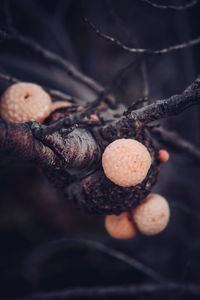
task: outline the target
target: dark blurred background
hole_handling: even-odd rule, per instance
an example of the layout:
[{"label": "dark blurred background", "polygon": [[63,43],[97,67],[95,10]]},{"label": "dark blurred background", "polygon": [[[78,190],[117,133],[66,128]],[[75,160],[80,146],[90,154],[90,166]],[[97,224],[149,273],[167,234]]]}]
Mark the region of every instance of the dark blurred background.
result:
[{"label": "dark blurred background", "polygon": [[[48,183],[40,170],[29,166],[9,165],[1,165],[0,172],[0,298],[22,297],[33,291],[46,292],[79,286],[138,284],[153,282],[152,280],[133,268],[95,249],[68,241],[68,247],[64,246],[47,256],[39,267],[37,276],[30,269],[30,258],[36,249],[47,242],[61,237],[72,238],[83,238],[101,242],[132,256],[170,279],[184,284],[191,283],[200,284],[199,270],[200,262],[200,203],[199,167],[181,153],[171,153],[170,161],[162,166],[157,185],[153,189],[168,199],[171,209],[171,220],[166,230],[157,236],[147,237],[140,235],[129,241],[118,241],[109,237],[104,228],[104,217],[87,215],[78,211],[67,203],[66,199]],[[196,77],[200,68],[200,45],[163,55],[151,55],[140,61],[137,54],[129,54],[110,43],[98,37],[84,20],[85,16],[103,32],[112,35],[131,47],[153,48],[158,49],[187,41],[200,35],[200,2],[192,8],[182,11],[175,11],[168,9],[157,9],[141,0],[92,0],[17,0],[3,0],[0,7],[0,27],[9,31],[11,26],[21,33],[38,41],[41,45],[73,63],[79,69],[105,86],[109,84],[117,71],[134,61],[134,65],[126,73],[121,83],[114,91],[117,100],[127,105],[148,94],[151,101],[182,92]],[[95,99],[95,95],[87,88],[69,78],[65,71],[28,50],[17,43],[0,41],[0,72],[28,81],[58,89],[88,101]],[[176,131],[186,139],[200,147],[199,119],[200,115],[199,107],[195,106],[180,115],[162,122],[166,128]],[[199,299],[180,292],[172,293],[162,293],[163,299]],[[160,299],[160,293],[150,295],[138,296],[134,299]],[[157,3],[178,5],[187,2],[181,1],[155,1]],[[129,297],[114,297],[121,300]],[[147,79],[144,83],[144,75]]]}]

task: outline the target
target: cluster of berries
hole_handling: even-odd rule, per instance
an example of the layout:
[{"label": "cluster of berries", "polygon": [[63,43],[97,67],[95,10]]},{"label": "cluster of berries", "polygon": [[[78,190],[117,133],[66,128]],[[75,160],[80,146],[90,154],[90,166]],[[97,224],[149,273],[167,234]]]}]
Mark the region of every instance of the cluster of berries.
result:
[{"label": "cluster of berries", "polygon": [[[141,143],[136,140],[130,139],[118,139],[107,146],[102,157],[102,164],[105,174],[111,181],[120,186],[125,187],[134,186],[142,182],[145,178],[151,165],[151,157],[147,148]],[[159,233],[164,230],[168,223],[170,214],[169,206],[165,198],[157,194],[149,194],[146,199],[144,199],[140,205],[130,211],[124,212],[119,215],[108,215],[105,219],[105,226],[108,232],[113,238],[126,239],[134,237],[138,231],[147,235],[153,235]],[[162,162],[168,161],[169,157],[169,153],[165,150],[160,150],[158,153],[158,159]]]},{"label": "cluster of berries", "polygon": [[[106,177],[117,185],[124,187],[134,186],[141,183],[145,178],[151,165],[151,156],[147,148],[141,143],[133,139],[118,139],[108,145],[105,150],[102,157],[102,166]],[[12,85],[3,93],[0,104],[0,109],[1,117],[6,120],[11,122],[20,123],[30,121],[42,122],[56,109],[62,107],[67,107],[73,105],[69,102],[63,101],[52,102],[50,95],[38,85],[31,83],[24,83],[20,82]],[[126,239],[134,237],[138,231],[147,235],[153,235],[162,231],[167,225],[169,220],[170,212],[168,203],[162,196],[155,194],[150,194],[138,206],[130,211],[124,212],[119,215],[108,215],[105,219],[105,226],[108,232],[113,238]],[[168,161],[169,157],[169,153],[165,150],[158,150],[158,159],[162,162]]]}]

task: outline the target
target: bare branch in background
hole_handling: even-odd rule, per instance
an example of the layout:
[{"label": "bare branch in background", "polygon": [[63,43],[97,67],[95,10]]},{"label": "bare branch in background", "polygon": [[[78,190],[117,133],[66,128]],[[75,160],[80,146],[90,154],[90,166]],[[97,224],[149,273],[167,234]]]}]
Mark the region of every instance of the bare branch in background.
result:
[{"label": "bare branch in background", "polygon": [[170,52],[179,50],[187,48],[193,46],[198,45],[200,42],[200,36],[197,37],[197,38],[184,42],[180,44],[169,46],[165,48],[153,50],[154,49],[140,48],[135,48],[129,47],[127,46],[117,39],[113,37],[101,32],[94,24],[86,19],[85,18],[86,21],[95,32],[98,36],[110,42],[119,47],[125,51],[130,53],[147,54],[165,54]]},{"label": "bare branch in background", "polygon": [[56,240],[39,247],[32,252],[28,257],[24,264],[25,268],[24,270],[26,274],[27,274],[29,278],[34,278],[38,276],[39,268],[44,262],[56,253],[62,250],[75,246],[82,246],[96,250],[114,258],[124,263],[147,276],[148,277],[160,283],[160,284],[164,283],[169,282],[169,280],[151,268],[142,263],[136,259],[120,251],[116,250],[97,241],[88,240],[84,239],[71,239],[61,238],[63,239]]},{"label": "bare branch in background", "polygon": [[[126,24],[125,23],[116,11],[113,6],[113,4],[111,0],[107,0],[106,4],[107,3],[110,14],[114,21],[117,26],[118,26],[119,30],[121,30],[126,37],[126,39],[132,42],[138,47],[138,43],[137,38],[136,38],[132,28],[131,28]],[[146,56],[144,55],[141,60],[141,67],[140,67],[142,75],[143,83],[143,96],[144,98],[148,98],[149,96],[149,90],[148,73],[146,61]]]},{"label": "bare branch in background", "polygon": [[200,164],[200,148],[197,147],[181,137],[178,133],[170,131],[167,130],[162,127],[157,127],[153,128],[152,132],[158,140],[166,146],[172,149],[172,150],[180,152],[183,155],[187,156],[193,160],[196,163]]},{"label": "bare branch in background", "polygon": [[[39,44],[35,41],[18,33],[12,34],[13,33],[8,33],[5,31],[1,29],[0,32],[0,37],[2,41],[6,41],[14,42],[18,43],[34,52],[42,57],[48,61],[55,64],[56,65],[58,65],[64,69],[68,75],[70,77],[76,81],[86,86],[90,89],[95,93],[97,94],[101,92],[102,92],[103,88],[96,81],[89,77],[85,75],[75,68],[70,62],[58,55],[44,48]],[[107,97],[106,99],[110,105],[114,105],[115,102],[113,97]]]},{"label": "bare branch in background", "polygon": [[152,1],[148,0],[142,0],[142,1],[147,3],[156,8],[163,9],[170,9],[175,11],[179,11],[188,9],[193,7],[197,4],[198,0],[189,0],[188,3],[186,3],[182,5],[166,5],[158,4]]}]

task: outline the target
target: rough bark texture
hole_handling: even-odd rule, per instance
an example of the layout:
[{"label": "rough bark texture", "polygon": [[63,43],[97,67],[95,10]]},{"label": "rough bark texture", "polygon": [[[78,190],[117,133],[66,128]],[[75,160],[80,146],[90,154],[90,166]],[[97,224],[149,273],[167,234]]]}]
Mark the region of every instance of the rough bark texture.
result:
[{"label": "rough bark texture", "polygon": [[[157,152],[152,142],[150,130],[146,129],[131,130],[131,122],[125,118],[119,122],[119,126],[110,126],[104,131],[101,126],[101,122],[98,125],[91,123],[91,116],[87,119],[79,126],[89,126],[89,132],[84,129],[75,130],[71,133],[67,135],[67,143],[65,147],[65,152],[70,157],[66,159],[70,161],[69,167],[63,168],[55,173],[54,171],[46,170],[46,175],[55,186],[62,190],[66,196],[66,199],[74,202],[77,208],[82,209],[87,212],[94,214],[117,214],[137,206],[150,192],[153,186],[156,182],[160,163],[157,157]],[[145,145],[151,154],[152,160],[152,164],[147,176],[142,183],[134,187],[126,188],[121,187],[111,182],[104,174],[101,163],[101,155],[107,145],[114,140],[122,137],[127,137],[136,139]],[[61,109],[53,113],[49,119],[50,123],[56,120],[59,116],[66,117],[69,113],[69,109]],[[103,113],[101,109],[97,108],[97,113],[95,120],[100,120],[99,112],[101,112],[101,120],[106,114],[108,119],[107,111],[104,107]],[[100,146],[95,149],[93,146],[91,134],[96,137],[96,143]],[[79,155],[74,154],[74,149],[82,151]],[[76,143],[71,143],[76,135],[80,138],[76,139]],[[121,122],[128,123],[122,129]],[[81,164],[79,164],[79,156]],[[84,158],[82,156],[84,152]]]},{"label": "rough bark texture", "polygon": [[[149,122],[180,113],[181,112],[192,105],[199,104],[199,78],[181,94],[173,96],[167,99],[157,101],[152,104],[139,108],[135,104],[129,108],[122,117],[118,117],[122,113],[124,108],[110,109],[105,105],[99,105],[99,101],[107,92],[103,93],[96,101],[96,104],[82,106],[74,101],[72,106],[55,110],[43,125],[36,122],[32,122],[21,124],[14,124],[1,120],[0,125],[1,129],[0,134],[0,151],[3,156],[14,158],[16,161],[30,162],[43,169],[49,180],[58,188],[63,191],[66,197],[67,201],[73,201],[78,209],[83,209],[89,213],[98,214],[117,214],[137,206],[150,192],[157,179],[159,168],[159,162],[157,158],[157,151],[153,144],[151,135],[154,131],[154,137],[157,130],[146,126]],[[104,150],[107,145],[118,138],[132,138],[136,139],[145,145],[151,154],[152,158],[152,164],[147,176],[142,183],[130,188],[124,188],[116,185],[106,178],[101,165],[101,157]],[[187,146],[188,154],[196,159],[196,149],[191,145]],[[185,149],[184,140],[178,148]],[[170,139],[170,134],[164,136]],[[144,103],[138,102],[140,106]]]}]

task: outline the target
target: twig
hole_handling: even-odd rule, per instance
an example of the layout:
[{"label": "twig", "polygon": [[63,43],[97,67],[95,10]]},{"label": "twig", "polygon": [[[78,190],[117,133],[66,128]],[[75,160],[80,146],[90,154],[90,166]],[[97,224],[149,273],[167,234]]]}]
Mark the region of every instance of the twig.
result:
[{"label": "twig", "polygon": [[152,1],[148,0],[142,0],[142,1],[147,3],[156,8],[163,9],[170,9],[176,11],[186,10],[186,9],[194,7],[197,4],[198,0],[189,0],[188,3],[181,5],[164,5],[158,4]]},{"label": "twig", "polygon": [[193,105],[197,105],[200,104],[200,88],[196,88],[195,82],[197,82],[198,78],[188,87],[189,91],[185,90],[182,94],[172,96],[166,99],[156,101],[149,105],[136,109],[134,102],[132,106],[130,106],[128,110],[124,112],[124,116],[120,118],[116,119],[112,122],[100,128],[100,133],[105,140],[108,139],[110,142],[110,139],[122,138],[126,136],[131,131],[136,130],[151,122],[164,118],[175,115],[177,115]]},{"label": "twig", "polygon": [[196,104],[200,104],[200,89],[196,89],[189,92],[177,95],[174,95],[167,99],[159,100],[151,104],[136,110],[132,110],[131,106],[126,113],[125,111],[125,115],[131,120],[134,120],[138,125],[139,126],[149,123],[149,122],[157,120],[171,116],[176,115],[182,112],[186,109]]},{"label": "twig", "polygon": [[[91,103],[85,110],[74,114],[70,116],[65,118],[61,118],[57,121],[47,126],[45,125],[41,125],[39,129],[33,130],[34,135],[39,139],[43,140],[43,138],[47,135],[49,135],[63,128],[70,128],[68,127],[76,128],[79,126],[78,125],[82,119],[90,114],[100,103],[106,96],[107,94],[107,90],[102,91],[96,99],[96,100]],[[68,131],[71,132],[71,131],[72,130]]]},{"label": "twig", "polygon": [[119,251],[109,247],[99,242],[95,241],[88,240],[82,239],[68,239],[64,238],[54,241],[50,242],[47,244],[38,248],[35,252],[33,252],[25,263],[26,268],[25,271],[30,278],[37,277],[37,274],[39,267],[47,258],[63,248],[70,247],[74,244],[76,244],[94,249],[95,249],[120,261],[123,262],[156,281],[160,283],[169,282],[169,280],[158,273],[151,268],[147,266],[135,259]]},{"label": "twig", "polygon": [[187,141],[181,137],[178,133],[166,130],[162,127],[156,127],[152,129],[152,132],[160,142],[173,149],[173,150],[181,152],[181,154],[185,155],[191,158],[196,163],[200,164],[200,149],[196,146]]},{"label": "twig", "polygon": [[6,75],[8,74],[0,73],[0,80],[2,80],[6,82],[6,83],[10,85],[16,83],[20,81],[20,80],[12,76]]},{"label": "twig", "polygon": [[184,90],[184,93],[187,93],[192,91],[193,90],[200,88],[200,75],[198,75],[196,79]]},{"label": "twig", "polygon": [[51,124],[47,126],[44,125],[40,126],[39,130],[35,129],[34,134],[37,138],[42,139],[48,134],[52,134],[52,133],[57,131],[64,127],[68,127],[73,126],[80,123],[83,118],[91,114],[96,107],[112,92],[113,88],[119,85],[125,73],[135,64],[140,62],[141,56],[140,59],[137,59],[132,62],[118,71],[113,78],[108,86],[100,92],[97,98],[91,102],[91,104],[83,111],[74,114],[68,117],[64,118],[62,118]]},{"label": "twig", "polygon": [[84,240],[80,240],[80,242],[92,248],[94,248],[104,253],[121,261],[136,269],[144,274],[157,281],[158,282],[165,282],[169,280],[165,278],[157,272],[151,268],[145,265],[139,261],[134,258],[129,256],[124,253],[109,247],[101,243],[96,241]]},{"label": "twig", "polygon": [[[131,37],[131,32],[132,32],[129,27],[127,24],[126,25],[120,16],[119,16],[115,10],[112,5],[111,0],[107,0],[106,2],[108,6],[109,11],[111,15],[111,16],[120,30],[121,29],[127,40],[133,40],[137,48],[138,46],[138,42],[134,34],[132,33],[133,37]],[[143,60],[141,64],[141,70],[143,82],[143,96],[144,98],[148,98],[149,96],[149,87],[147,70],[147,66],[145,61],[146,59],[145,55],[143,53]]]},{"label": "twig", "polygon": [[180,44],[170,46],[165,48],[153,50],[154,49],[140,48],[135,48],[129,47],[127,46],[117,39],[106,34],[101,32],[93,23],[86,19],[85,18],[86,21],[95,32],[98,36],[110,42],[119,47],[125,51],[131,53],[135,53],[155,54],[165,54],[173,51],[178,50],[184,49],[198,44],[200,43],[200,36],[197,37],[197,38],[184,42]]},{"label": "twig", "polygon": [[74,102],[80,104],[82,104],[86,101],[83,99],[81,99],[71,95],[69,95],[59,90],[51,89],[53,88],[45,87],[43,86],[44,89],[50,94],[52,98],[56,98],[58,100],[63,100],[71,102]]}]

